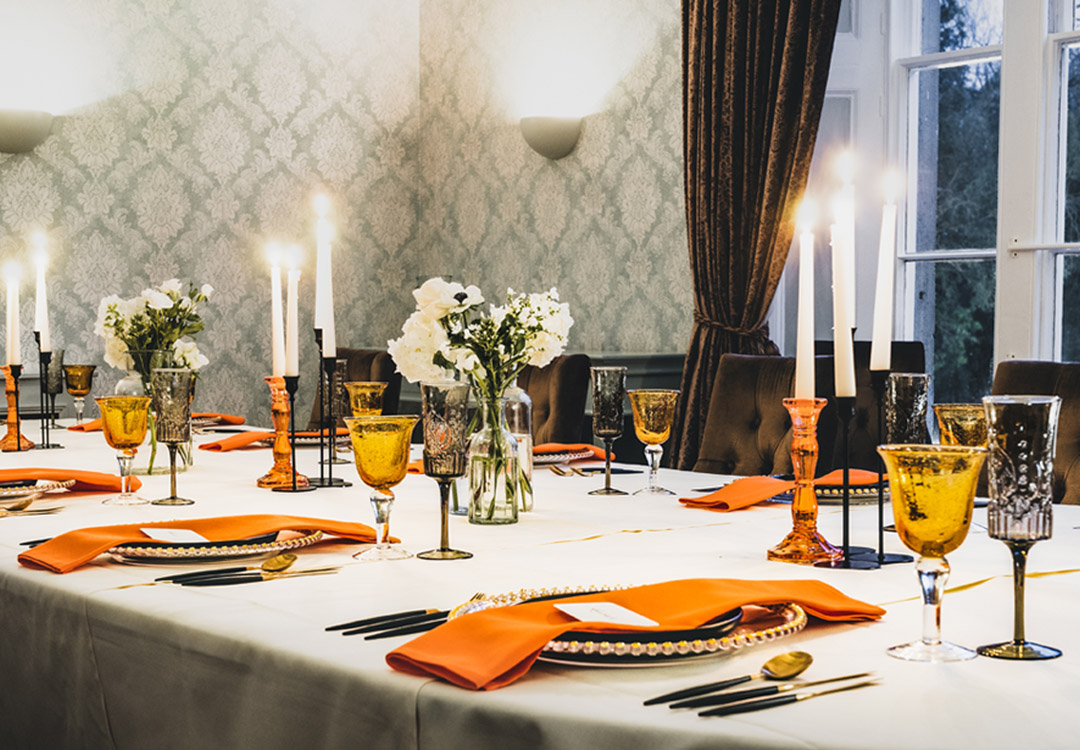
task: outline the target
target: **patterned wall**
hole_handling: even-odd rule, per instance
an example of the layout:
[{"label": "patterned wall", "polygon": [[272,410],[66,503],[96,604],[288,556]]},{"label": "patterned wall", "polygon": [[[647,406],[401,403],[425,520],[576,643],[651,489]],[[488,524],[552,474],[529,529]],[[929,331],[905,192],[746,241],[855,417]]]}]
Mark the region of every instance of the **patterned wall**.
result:
[{"label": "patterned wall", "polygon": [[[66,21],[81,34],[101,35],[109,58],[92,60],[116,94],[57,119],[51,137],[31,155],[0,155],[0,259],[19,258],[30,271],[26,239],[34,229],[45,229],[54,250],[49,274],[54,346],[68,350],[64,360],[102,362],[103,344],[92,331],[99,300],[108,292],[130,297],[148,285],[175,276],[213,285],[218,290],[205,309],[206,330],[198,338],[209,359],[197,406],[236,410],[265,424],[267,403],[262,377],[269,372],[269,283],[264,247],[269,238],[302,243],[305,256],[301,321],[311,321],[314,271],[312,194],[323,189],[332,197],[338,238],[335,251],[337,326],[356,345],[384,344],[413,306],[402,290],[411,287],[417,229],[417,9],[415,3],[348,0],[63,0]],[[33,293],[25,285],[22,309],[24,359],[32,354]],[[304,373],[315,367],[315,350],[310,334],[301,337]],[[96,392],[108,392],[119,373],[102,366]],[[300,401],[311,403],[307,388]]]},{"label": "patterned wall", "polygon": [[[81,61],[111,93],[56,120],[51,137],[31,155],[0,155],[0,259],[20,258],[29,272],[27,236],[44,228],[54,250],[49,274],[54,340],[71,360],[101,362],[102,342],[92,332],[98,301],[106,294],[134,295],[147,285],[175,276],[215,286],[200,344],[210,359],[198,405],[233,410],[266,422],[262,378],[269,369],[268,282],[263,250],[269,238],[302,242],[306,256],[301,320],[310,320],[314,265],[312,195],[321,188],[332,196],[338,236],[334,258],[338,338],[356,346],[381,345],[397,332],[413,303],[408,294],[417,279],[438,273],[481,286],[490,298],[509,286],[529,290],[558,286],[576,318],[571,349],[615,352],[667,352],[683,350],[689,333],[689,279],[682,206],[679,0],[331,0],[41,0],[61,9],[51,20],[55,38],[94,38],[101,53]],[[576,151],[553,163],[530,151],[520,134],[511,94],[531,90],[507,74],[517,70],[538,8],[572,22],[584,47],[628,56],[586,122]],[[23,358],[32,354],[33,288],[23,285]],[[314,344],[302,336],[302,373],[314,368]],[[109,390],[119,374],[104,366],[95,392]],[[301,401],[306,409],[313,378],[302,378]]]},{"label": "patterned wall", "polygon": [[[557,286],[575,318],[570,347],[576,350],[619,352],[673,352],[685,350],[690,328],[690,280],[683,209],[680,20],[679,0],[549,0],[543,3],[520,0],[421,0],[420,87],[421,136],[421,275],[453,273],[458,281],[479,284],[487,296],[501,295],[507,287],[530,291]],[[589,52],[555,84],[570,90],[596,66],[627,53],[626,65],[587,118],[576,151],[556,163],[539,156],[525,144],[516,121],[525,114],[544,114],[515,109],[514,100],[530,99],[520,88],[539,85],[519,56],[541,54],[566,36],[580,42],[556,48],[555,53],[573,59],[575,53]],[[542,64],[555,69],[559,60],[544,60]]]}]

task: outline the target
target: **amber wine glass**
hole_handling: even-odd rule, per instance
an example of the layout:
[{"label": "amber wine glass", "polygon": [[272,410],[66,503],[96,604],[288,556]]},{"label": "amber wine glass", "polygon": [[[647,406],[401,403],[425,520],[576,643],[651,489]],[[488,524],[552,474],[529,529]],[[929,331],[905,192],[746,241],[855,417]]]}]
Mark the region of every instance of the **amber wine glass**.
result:
[{"label": "amber wine glass", "polygon": [[93,375],[96,365],[64,365],[64,372],[67,391],[72,397],[76,412],[76,423],[81,425],[84,409],[84,399],[91,391]]},{"label": "amber wine glass", "polygon": [[939,427],[941,445],[977,446],[987,447],[988,429],[985,411],[982,404],[952,403],[954,404],[935,404],[933,408]]},{"label": "amber wine glass", "polygon": [[986,448],[974,446],[908,445],[880,445],[878,450],[886,465],[891,490],[894,519],[898,535],[904,544],[919,556],[916,566],[923,592],[923,635],[921,640],[889,648],[890,656],[910,661],[939,662],[967,660],[977,656],[972,650],[941,640],[940,625],[941,600],[950,569],[944,556],[963,544],[970,526],[974,497],[980,471],[986,457]]},{"label": "amber wine glass", "polygon": [[146,437],[148,422],[148,408],[152,398],[148,396],[112,396],[95,399],[101,413],[103,433],[108,444],[117,451],[121,480],[121,493],[102,502],[108,505],[130,505],[145,504],[149,502],[131,491],[130,480],[132,462],[138,448]]},{"label": "amber wine glass", "polygon": [[402,481],[406,474],[409,459],[411,436],[419,416],[388,416],[373,415],[344,418],[349,430],[357,472],[364,484],[372,489],[371,501],[376,523],[381,525],[378,543],[375,547],[353,556],[359,559],[369,561],[405,559],[412,557],[411,553],[390,542],[389,519],[394,496],[391,489]]},{"label": "amber wine glass", "polygon": [[657,486],[656,480],[663,452],[662,444],[669,438],[675,415],[675,408],[679,394],[679,390],[649,389],[638,389],[627,392],[632,409],[635,432],[639,440],[645,444],[645,453],[649,466],[648,485],[633,494],[672,495],[671,491]]},{"label": "amber wine glass", "polygon": [[343,383],[348,393],[351,412],[353,417],[381,415],[383,406],[383,396],[388,384],[383,382],[354,381]]}]

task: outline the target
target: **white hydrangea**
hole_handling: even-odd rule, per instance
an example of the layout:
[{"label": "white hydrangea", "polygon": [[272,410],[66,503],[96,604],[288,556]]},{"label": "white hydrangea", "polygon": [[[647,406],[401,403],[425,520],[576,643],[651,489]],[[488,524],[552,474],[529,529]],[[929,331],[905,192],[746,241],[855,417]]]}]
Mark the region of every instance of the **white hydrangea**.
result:
[{"label": "white hydrangea", "polygon": [[194,371],[197,371],[209,363],[208,358],[200,352],[196,343],[191,337],[183,337],[175,342],[173,346],[175,360],[178,365]]},{"label": "white hydrangea", "polygon": [[[420,288],[414,290],[413,295],[417,302],[419,312],[432,320],[438,320],[451,313],[464,311],[470,307],[483,302],[483,297],[478,287],[471,285],[467,288],[456,282],[448,282],[438,277],[427,280]],[[461,299],[457,298],[461,295],[465,295]]]},{"label": "white hydrangea", "polygon": [[419,310],[412,314],[402,327],[403,335],[397,339],[388,341],[388,351],[395,363],[399,372],[410,382],[441,379],[444,375],[443,368],[435,364],[434,359],[436,353],[442,353],[448,357],[449,342],[446,333],[438,322]]},{"label": "white hydrangea", "polygon": [[173,306],[173,300],[166,294],[156,289],[144,289],[140,296],[141,296],[147,306],[152,309],[159,310],[167,309]]},{"label": "white hydrangea", "polygon": [[174,278],[166,281],[159,285],[159,290],[167,294],[170,293],[174,293],[179,295],[182,291],[182,286],[179,279]]},{"label": "white hydrangea", "polygon": [[133,369],[133,363],[132,359],[128,354],[128,346],[119,338],[112,335],[105,335],[105,349],[104,358],[107,364],[115,368],[127,371]]}]

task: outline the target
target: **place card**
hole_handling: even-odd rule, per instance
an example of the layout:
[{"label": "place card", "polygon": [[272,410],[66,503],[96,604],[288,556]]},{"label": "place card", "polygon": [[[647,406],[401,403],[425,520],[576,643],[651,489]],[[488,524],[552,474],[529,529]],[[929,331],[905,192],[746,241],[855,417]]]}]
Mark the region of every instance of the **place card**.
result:
[{"label": "place card", "polygon": [[141,528],[140,531],[153,540],[162,542],[175,544],[194,543],[206,543],[211,541],[195,531],[187,529],[159,528]]},{"label": "place card", "polygon": [[593,622],[601,622],[610,624],[643,627],[657,627],[658,623],[618,604],[606,602],[573,603],[554,603],[555,608],[580,621]]}]

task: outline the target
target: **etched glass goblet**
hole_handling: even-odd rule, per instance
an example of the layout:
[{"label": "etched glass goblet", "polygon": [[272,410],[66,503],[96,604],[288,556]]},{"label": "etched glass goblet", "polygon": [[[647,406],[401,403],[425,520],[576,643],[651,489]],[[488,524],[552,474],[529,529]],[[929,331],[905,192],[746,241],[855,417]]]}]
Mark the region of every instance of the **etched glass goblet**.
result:
[{"label": "etched glass goblet", "polygon": [[472,553],[454,549],[449,546],[448,522],[450,493],[454,480],[465,475],[467,467],[466,452],[467,408],[470,386],[466,383],[450,382],[425,382],[421,384],[424,447],[423,456],[424,473],[438,482],[440,493],[441,536],[439,548],[418,553],[417,558],[432,560],[467,559],[473,557]]},{"label": "etched glass goblet", "polygon": [[412,558],[413,554],[390,542],[389,522],[394,496],[391,489],[403,480],[407,472],[412,432],[419,418],[415,416],[373,416],[345,417],[345,422],[349,430],[357,472],[364,484],[372,489],[371,501],[376,521],[381,527],[378,543],[375,547],[354,555],[357,559],[370,561]]},{"label": "etched glass goblet", "polygon": [[131,491],[130,484],[132,463],[138,448],[146,438],[148,422],[148,410],[151,400],[150,396],[112,396],[95,399],[101,413],[103,433],[107,443],[117,451],[121,480],[121,493],[102,502],[108,505],[136,505],[149,502]]},{"label": "etched glass goblet", "polygon": [[884,440],[888,444],[927,444],[931,442],[927,422],[930,376],[922,373],[891,373],[887,379],[885,409],[886,430]]},{"label": "etched glass goblet", "polygon": [[191,436],[191,391],[192,371],[184,369],[154,369],[151,374],[154,412],[156,416],[155,425],[156,440],[167,445],[170,461],[170,497],[153,500],[154,505],[189,505],[194,503],[191,499],[177,497],[177,452],[181,445],[186,444]]},{"label": "etched glass goblet", "polygon": [[943,445],[987,446],[987,421],[985,409],[982,404],[973,404],[957,403],[955,404],[934,404],[933,409],[939,426],[940,442]]},{"label": "etched glass goblet", "polygon": [[1000,539],[1009,547],[1013,562],[1014,604],[1014,632],[1012,640],[978,647],[979,655],[1005,659],[1032,660],[1055,658],[1062,654],[1061,650],[1026,641],[1024,608],[1026,561],[1029,550],[1038,541],[1049,539],[1052,534],[1052,486],[1057,427],[1061,399],[1056,396],[992,396],[983,398],[988,429],[990,501],[988,507],[988,533],[991,538]]},{"label": "etched glass goblet", "polygon": [[958,548],[966,538],[970,525],[978,476],[986,456],[986,449],[981,447],[920,445],[879,445],[878,450],[886,465],[890,485],[895,525],[902,542],[919,556],[916,567],[923,593],[923,634],[921,640],[891,647],[887,652],[892,656],[909,661],[938,662],[967,660],[976,657],[975,651],[942,640],[940,629],[941,600],[950,569],[944,556]]},{"label": "etched glass goblet", "polygon": [[676,405],[679,394],[679,390],[650,389],[628,390],[632,409],[635,432],[639,440],[646,444],[645,453],[649,466],[648,485],[633,494],[673,495],[673,491],[657,486],[656,481],[663,452],[661,445],[669,438],[674,419]]},{"label": "etched glass goblet", "polygon": [[626,395],[625,384],[627,368],[619,366],[613,367],[591,367],[593,393],[593,434],[603,439],[605,447],[605,487],[588,492],[594,495],[626,495],[626,492],[611,487],[611,457],[614,440],[622,435],[624,422],[623,403]]},{"label": "etched glass goblet", "polygon": [[93,376],[96,365],[65,365],[63,368],[65,376],[67,391],[72,397],[76,412],[76,423],[81,425],[84,409],[84,399],[91,392]]},{"label": "etched glass goblet", "polygon": [[57,421],[57,413],[55,405],[56,396],[64,391],[64,374],[63,367],[64,349],[53,349],[46,373],[46,390],[50,404],[49,409],[51,421],[50,427],[55,428],[61,427]]}]

